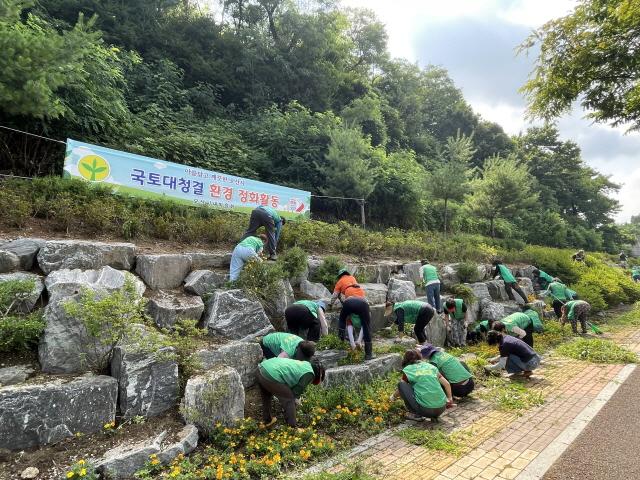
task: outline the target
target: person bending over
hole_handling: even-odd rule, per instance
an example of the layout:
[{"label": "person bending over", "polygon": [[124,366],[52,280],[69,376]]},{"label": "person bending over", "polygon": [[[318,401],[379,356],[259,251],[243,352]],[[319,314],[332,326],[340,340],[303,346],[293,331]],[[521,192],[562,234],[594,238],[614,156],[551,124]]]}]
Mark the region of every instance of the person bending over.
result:
[{"label": "person bending over", "polygon": [[514,276],[507,266],[503,264],[500,260],[495,260],[493,264],[495,268],[492,277],[496,277],[498,276],[505,282],[505,287],[508,297],[515,302],[515,298],[513,293],[514,289],[518,294],[524,301],[524,303],[528,303],[528,299],[526,295],[522,289],[518,284]]},{"label": "person bending over", "polygon": [[398,331],[404,333],[404,327],[405,323],[414,325],[413,329],[416,337],[420,343],[424,343],[428,339],[424,330],[433,317],[435,313],[434,307],[427,303],[415,300],[408,300],[401,302],[391,303],[394,312],[396,316],[396,323],[398,326]]},{"label": "person bending over", "polygon": [[562,306],[560,323],[563,328],[568,319],[571,324],[572,330],[574,334],[577,334],[577,323],[580,322],[582,333],[586,335],[587,331],[588,316],[592,306],[588,302],[581,300],[571,300]]},{"label": "person bending over", "polygon": [[319,340],[321,336],[327,335],[328,331],[328,325],[325,317],[326,303],[323,301],[299,300],[285,309],[285,319],[288,331],[296,336],[303,330],[307,329],[306,340],[315,342]]},{"label": "person bending over", "polygon": [[316,346],[314,341],[307,341],[296,335],[284,332],[276,332],[265,335],[260,342],[264,358],[267,359],[277,357],[286,358],[290,358],[298,360],[305,360],[309,361],[315,353]]},{"label": "person bending over", "polygon": [[473,391],[475,386],[472,373],[466,364],[454,356],[446,352],[439,348],[428,343],[417,347],[422,358],[437,367],[439,371],[451,385],[452,395],[459,398],[467,396]]}]

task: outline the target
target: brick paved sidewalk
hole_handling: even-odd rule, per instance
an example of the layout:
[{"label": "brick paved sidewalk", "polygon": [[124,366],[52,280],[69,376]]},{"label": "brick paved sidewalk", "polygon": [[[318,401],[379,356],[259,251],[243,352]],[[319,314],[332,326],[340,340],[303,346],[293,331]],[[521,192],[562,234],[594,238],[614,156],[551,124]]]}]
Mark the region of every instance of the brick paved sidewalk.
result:
[{"label": "brick paved sidewalk", "polygon": [[[438,424],[406,422],[396,430],[411,426],[419,428],[440,428],[446,432],[465,432],[464,450],[460,456],[413,445],[394,435],[394,431],[387,431],[362,443],[350,452],[347,456],[324,465],[328,472],[337,472],[355,462],[360,462],[368,473],[379,478],[409,480],[440,480],[463,479],[503,480],[514,479],[564,430],[622,369],[624,365],[598,365],[553,356],[545,358],[543,365],[527,384],[532,388],[539,390],[544,395],[545,403],[541,406],[527,411],[522,415],[497,410],[486,402],[475,398],[462,401],[457,408],[444,414]],[[625,329],[610,337],[636,352],[640,352],[640,329]]]}]

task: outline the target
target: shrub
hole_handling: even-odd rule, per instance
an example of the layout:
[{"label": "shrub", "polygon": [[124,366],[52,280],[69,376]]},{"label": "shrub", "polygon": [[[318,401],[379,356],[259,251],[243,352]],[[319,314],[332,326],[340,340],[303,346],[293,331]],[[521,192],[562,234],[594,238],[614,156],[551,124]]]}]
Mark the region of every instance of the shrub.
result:
[{"label": "shrub", "polygon": [[458,285],[454,285],[449,289],[453,297],[458,298],[462,298],[468,306],[475,302],[476,298],[472,290],[469,286],[461,284],[456,284]]},{"label": "shrub", "polygon": [[638,359],[637,355],[633,352],[609,340],[594,338],[595,339],[579,338],[568,343],[562,344],[556,349],[556,353],[571,358],[597,363],[606,363],[610,364],[627,363],[636,363]]},{"label": "shrub", "polygon": [[343,350],[347,348],[347,344],[346,341],[340,340],[336,334],[330,333],[320,338],[316,345],[317,350],[326,350],[341,349]]},{"label": "shrub", "polygon": [[478,270],[478,265],[474,263],[468,262],[463,262],[458,264],[456,270],[458,277],[462,283],[470,283],[475,282],[480,280],[480,276]]},{"label": "shrub", "polygon": [[323,261],[321,265],[317,268],[313,274],[312,281],[322,283],[329,291],[333,291],[333,289],[337,280],[337,275],[339,270],[344,267],[343,263],[338,257],[332,256],[328,256]]},{"label": "shrub", "polygon": [[307,264],[307,253],[301,248],[296,246],[289,249],[279,256],[278,261],[283,271],[286,278],[298,278],[305,272],[308,267]]},{"label": "shrub", "polygon": [[33,291],[35,287],[35,282],[32,280],[17,280],[13,281],[8,281],[0,283],[0,317],[8,314],[23,302]]},{"label": "shrub", "polygon": [[272,312],[283,292],[282,281],[285,276],[280,264],[271,262],[251,261],[245,264],[236,283],[236,286],[243,289],[248,295],[258,300],[268,312]]},{"label": "shrub", "polygon": [[0,317],[0,352],[14,352],[24,350],[29,350],[36,345],[46,325],[40,313],[38,312],[29,315],[21,316],[10,316]]},{"label": "shrub", "polygon": [[[2,216],[0,216],[1,222],[10,227],[16,227],[21,228],[25,226],[31,217],[33,207],[31,202],[27,196],[16,194],[8,190],[4,190],[4,188],[0,188],[0,211],[2,212]],[[1,187],[5,187],[3,183]]]}]

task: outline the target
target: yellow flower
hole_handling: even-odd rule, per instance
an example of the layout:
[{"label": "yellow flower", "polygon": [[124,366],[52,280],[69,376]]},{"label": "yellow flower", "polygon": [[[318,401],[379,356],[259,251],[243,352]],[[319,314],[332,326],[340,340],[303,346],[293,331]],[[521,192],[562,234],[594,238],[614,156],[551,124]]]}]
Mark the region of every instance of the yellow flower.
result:
[{"label": "yellow flower", "polygon": [[68,473],[67,471],[66,478],[70,479],[71,478],[75,476],[74,472],[70,471]]},{"label": "yellow flower", "polygon": [[84,466],[86,462],[84,461],[86,460],[80,459],[77,463],[82,466],[83,464]]},{"label": "yellow flower", "polygon": [[376,416],[374,419],[375,422],[377,423],[381,423],[383,422],[383,418],[379,416]]},{"label": "yellow flower", "polygon": [[80,471],[79,475],[81,476],[81,477],[86,475],[87,471],[85,468],[82,468]]}]

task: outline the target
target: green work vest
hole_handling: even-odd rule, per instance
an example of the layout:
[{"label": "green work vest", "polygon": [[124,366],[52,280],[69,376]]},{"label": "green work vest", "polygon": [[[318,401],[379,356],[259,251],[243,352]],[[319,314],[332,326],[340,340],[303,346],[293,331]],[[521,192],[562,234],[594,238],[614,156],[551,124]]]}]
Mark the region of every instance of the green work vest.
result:
[{"label": "green work vest", "polygon": [[439,282],[439,278],[437,268],[432,265],[428,264],[423,266],[423,279],[425,283],[438,280]]},{"label": "green work vest", "polygon": [[252,248],[256,253],[260,251],[263,247],[263,243],[261,239],[257,237],[250,236],[240,242],[238,245]]},{"label": "green work vest", "polygon": [[523,312],[523,313],[529,317],[533,326],[534,331],[538,333],[544,331],[544,327],[540,319],[538,312],[532,309],[529,309]]},{"label": "green work vest", "polygon": [[361,318],[356,314],[351,314],[350,318],[351,320],[352,326],[355,328],[361,328]]},{"label": "green work vest", "polygon": [[282,351],[286,352],[289,358],[294,358],[297,346],[303,339],[296,335],[283,332],[274,332],[276,333],[271,333],[262,338],[263,345],[269,349],[274,355],[278,356]]},{"label": "green work vest", "polygon": [[318,312],[319,306],[316,302],[309,300],[300,300],[293,303],[303,305],[309,309],[309,310],[315,318],[318,318]]},{"label": "green work vest", "polygon": [[489,330],[489,324],[488,320],[483,320],[476,325],[474,329],[474,332],[478,333],[482,333],[490,331]]},{"label": "green work vest", "polygon": [[571,300],[573,301],[568,301],[565,305],[567,308],[567,319],[572,320],[576,319],[575,318],[575,311],[574,311],[576,306],[582,304],[586,304],[587,302],[580,300]]},{"label": "green work vest", "polygon": [[554,282],[553,281],[553,277],[541,270],[538,272],[540,272],[539,277],[546,281],[548,283]]},{"label": "green work vest", "polygon": [[313,374],[313,369],[311,363],[307,361],[302,361],[286,358],[280,358],[277,357],[265,360],[260,365],[261,371],[270,379],[278,383],[284,384],[291,388],[296,386],[304,375],[309,373]]},{"label": "green work vest", "polygon": [[640,267],[633,267],[632,270],[632,276],[637,277],[635,276],[640,276]]},{"label": "green work vest", "polygon": [[547,289],[555,299],[562,301],[567,300],[567,289],[565,285],[559,282],[552,282]]},{"label": "green work vest", "polygon": [[411,385],[412,385],[417,403],[426,408],[440,408],[446,405],[447,398],[441,385],[438,379],[438,368],[427,362],[419,362],[407,366],[402,370]]},{"label": "green work vest", "polygon": [[467,370],[464,367],[457,358],[444,351],[437,351],[431,357],[430,362],[436,366],[440,372],[449,382],[454,384],[462,382],[472,377],[472,374]]},{"label": "green work vest", "polygon": [[531,320],[527,314],[520,312],[515,312],[501,320],[505,326],[508,333],[513,333],[513,327],[516,326],[524,330],[531,324]]},{"label": "green work vest", "polygon": [[505,265],[499,263],[498,268],[501,276],[505,283],[516,283],[516,279],[515,278],[511,272]]},{"label": "green work vest", "polygon": [[462,299],[454,299],[455,305],[455,309],[452,315],[456,320],[460,320],[464,319],[465,315],[465,313],[462,309],[464,302]]},{"label": "green work vest", "polygon": [[399,309],[402,309],[404,312],[404,322],[410,324],[415,324],[416,322],[417,316],[421,308],[424,307],[425,303],[415,300],[407,300],[407,301],[395,303],[393,309],[394,312]]}]

